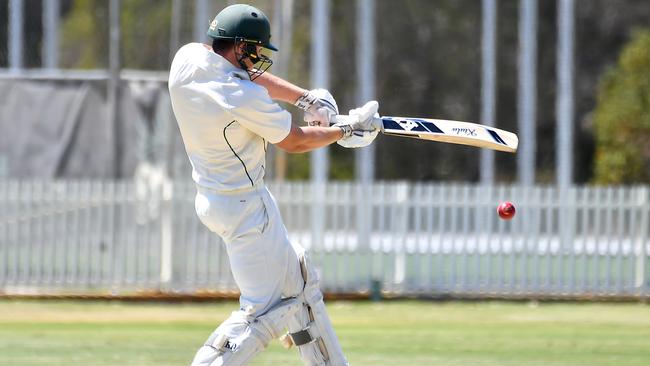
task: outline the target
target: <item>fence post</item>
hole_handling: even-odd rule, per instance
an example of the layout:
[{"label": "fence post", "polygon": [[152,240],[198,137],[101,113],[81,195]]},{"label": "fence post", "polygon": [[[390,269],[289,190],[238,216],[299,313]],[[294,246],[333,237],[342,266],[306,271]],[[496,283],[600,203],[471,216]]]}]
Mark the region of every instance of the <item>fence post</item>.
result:
[{"label": "fence post", "polygon": [[8,35],[7,46],[9,54],[9,67],[12,72],[18,73],[23,71],[23,61],[24,39],[23,33],[24,21],[24,4],[23,0],[10,0],[8,6],[9,17],[7,31]]},{"label": "fence post", "polygon": [[43,67],[51,70],[59,67],[59,34],[60,12],[60,0],[50,0],[48,1],[43,1],[43,37],[44,41],[42,45],[42,63]]},{"label": "fence post", "polygon": [[[361,268],[368,269],[367,273],[361,272],[360,276],[366,275],[371,282],[376,280],[370,271],[372,258],[371,253],[371,243],[372,223],[373,205],[372,201],[367,197],[374,197],[374,194],[369,195],[363,193],[375,191],[375,186],[370,182],[362,182],[358,181],[353,185],[356,198],[356,211],[357,253],[362,259]],[[361,286],[368,285],[372,290],[373,284],[366,282]]]},{"label": "fence post", "polygon": [[170,34],[170,52],[169,56],[170,64],[179,46],[180,42],[180,37],[182,9],[182,0],[172,0],[171,9]]},{"label": "fence post", "polygon": [[[481,74],[481,112],[480,119],[481,123],[493,127],[495,122],[497,89],[496,83],[497,69],[496,65],[497,59],[497,46],[496,42],[497,24],[497,0],[482,0],[482,7],[481,56],[482,59]],[[488,149],[482,149],[480,153],[480,178],[481,184],[485,185],[494,183],[495,166],[495,156],[494,152]]]},{"label": "fence post", "polygon": [[537,79],[536,81],[537,56],[538,0],[520,0],[519,17],[520,15],[519,28],[518,81],[519,89],[517,104],[518,108],[518,124],[521,142],[517,158],[517,166],[518,182],[523,185],[534,185],[535,179],[536,130],[535,129],[536,121]]},{"label": "fence post", "polygon": [[9,226],[8,222],[9,218],[8,207],[8,197],[7,193],[8,182],[6,181],[0,180],[0,292],[6,284],[7,271],[8,267],[7,263],[9,244],[9,237],[8,232]]},{"label": "fence post", "polygon": [[160,222],[161,228],[161,252],[160,275],[160,288],[162,292],[170,290],[169,286],[172,284],[173,264],[173,233],[172,229],[173,221],[173,195],[174,187],[172,182],[165,180],[162,184],[162,189],[159,194],[155,198],[150,195],[151,199],[157,199],[161,200],[160,206],[161,210],[161,218]]},{"label": "fence post", "polygon": [[121,68],[121,54],[120,50],[121,32],[120,24],[121,24],[121,0],[111,0],[109,4],[109,77],[107,85],[107,93],[108,121],[112,128],[114,149],[113,164],[113,178],[117,178],[121,177],[121,170],[122,148],[121,144],[119,123],[120,119],[120,88],[121,78],[120,74]]},{"label": "fence post", "polygon": [[648,243],[646,242],[648,231],[648,226],[650,206],[650,195],[649,193],[650,187],[645,186],[638,189],[639,194],[638,197],[639,208],[641,211],[641,222],[635,250],[636,256],[636,261],[635,286],[638,290],[640,295],[644,296],[647,295],[646,272],[645,267],[647,260],[647,247]]},{"label": "fence post", "polygon": [[[396,220],[394,226],[395,233],[394,238],[396,238],[392,250],[394,254],[394,263],[395,267],[393,280],[395,285],[403,284],[406,279],[406,271],[407,259],[405,243],[408,230],[408,219],[410,204],[410,185],[405,182],[395,184],[395,198],[394,202],[395,206],[391,208],[394,215],[392,218]],[[401,289],[403,290],[403,285]]]},{"label": "fence post", "polygon": [[195,0],[194,18],[193,31],[193,42],[205,42],[207,38],[208,38],[206,34],[208,26],[210,23],[212,15],[210,9],[209,11],[210,5],[207,0]]},{"label": "fence post", "polygon": [[327,207],[326,200],[327,188],[325,182],[317,181],[312,180],[311,187],[311,225],[311,242],[312,248],[318,251],[325,251],[324,242],[325,225],[327,217]]},{"label": "fence post", "polygon": [[[575,287],[575,248],[576,216],[577,211],[576,202],[576,188],[570,185],[567,186],[561,185],[560,188],[559,220],[560,230],[560,237],[561,237],[559,254],[561,259],[562,276],[565,280],[562,291],[572,292]],[[569,268],[565,267],[568,258]]]}]

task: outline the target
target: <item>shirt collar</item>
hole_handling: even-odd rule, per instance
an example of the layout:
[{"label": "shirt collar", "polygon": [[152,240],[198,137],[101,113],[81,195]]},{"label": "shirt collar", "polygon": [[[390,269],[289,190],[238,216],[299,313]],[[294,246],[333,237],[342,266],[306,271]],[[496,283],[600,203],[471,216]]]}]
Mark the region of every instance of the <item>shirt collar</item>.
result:
[{"label": "shirt collar", "polygon": [[235,66],[222,56],[212,51],[206,49],[207,53],[208,51],[211,63],[226,73],[231,73],[240,78],[244,80],[249,80],[248,73],[244,70],[240,68]]}]

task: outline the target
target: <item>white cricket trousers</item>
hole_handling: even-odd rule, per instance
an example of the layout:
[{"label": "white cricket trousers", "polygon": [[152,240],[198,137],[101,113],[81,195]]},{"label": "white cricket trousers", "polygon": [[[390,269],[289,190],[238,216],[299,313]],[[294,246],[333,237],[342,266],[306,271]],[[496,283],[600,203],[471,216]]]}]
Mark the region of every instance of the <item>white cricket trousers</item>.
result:
[{"label": "white cricket trousers", "polygon": [[299,246],[290,242],[275,199],[264,185],[249,190],[232,193],[222,193],[198,186],[195,202],[196,213],[204,225],[223,239],[229,258],[232,273],[235,281],[240,290],[240,308],[248,310],[254,316],[263,314],[284,297],[291,297],[299,295],[303,287],[303,280],[297,254]]}]

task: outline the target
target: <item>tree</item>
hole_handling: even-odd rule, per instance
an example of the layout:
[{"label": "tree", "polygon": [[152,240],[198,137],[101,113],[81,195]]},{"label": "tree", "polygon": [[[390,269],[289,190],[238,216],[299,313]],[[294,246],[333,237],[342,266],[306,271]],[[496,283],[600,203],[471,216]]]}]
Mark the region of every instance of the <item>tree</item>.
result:
[{"label": "tree", "polygon": [[603,79],[599,88],[598,101],[594,116],[596,137],[595,182],[603,184],[650,183],[650,28],[636,33],[623,50],[616,67],[608,72]]},{"label": "tree", "polygon": [[[165,70],[169,67],[169,37],[171,17],[171,0],[122,0],[121,5],[121,38],[122,64],[123,68]],[[67,67],[87,69],[104,68],[108,67],[109,21],[108,1],[92,0],[77,0],[72,5],[69,12],[64,19],[62,30],[62,66]]]}]

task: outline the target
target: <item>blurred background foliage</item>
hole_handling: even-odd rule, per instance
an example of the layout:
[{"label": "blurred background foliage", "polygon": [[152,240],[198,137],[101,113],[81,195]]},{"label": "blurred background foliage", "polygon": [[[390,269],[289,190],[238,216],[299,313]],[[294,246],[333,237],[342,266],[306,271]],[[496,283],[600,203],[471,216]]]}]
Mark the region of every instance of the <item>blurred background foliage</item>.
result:
[{"label": "blurred background foliage", "polygon": [[[648,25],[650,2],[639,0],[576,0],[575,111],[575,183],[650,182],[647,147],[642,143],[648,140],[648,72],[641,69],[648,58],[647,33],[638,33],[614,70],[621,49],[631,39],[635,28]],[[480,104],[481,26],[481,1],[377,0],[376,29],[376,85],[381,114],[479,121]],[[122,66],[129,69],[168,70],[174,47],[188,42],[205,40],[194,37],[194,1],[182,1],[179,45],[171,45],[172,0],[122,0]],[[479,150],[475,148],[380,137],[377,142],[376,179],[401,179],[417,181],[478,181]],[[555,170],[556,1],[539,1],[537,80],[537,182],[553,183]],[[108,2],[103,0],[61,0],[61,65],[66,68],[106,68],[108,56]],[[355,25],[356,1],[331,0],[331,68],[330,89],[344,112],[356,105]],[[517,131],[517,77],[519,0],[498,1],[498,71],[497,127]],[[311,1],[294,1],[292,49],[288,78],[299,85],[310,86],[310,47]],[[335,145],[330,149],[331,179],[353,179],[354,152]],[[26,0],[26,36],[36,51],[40,49],[41,0]],[[515,155],[497,153],[497,181],[512,182],[516,176]],[[287,179],[305,179],[309,177],[309,155],[289,155]],[[274,1],[250,1],[252,5],[260,7],[274,22]],[[229,1],[213,1],[205,18],[206,28],[209,21]],[[27,51],[26,64],[32,67],[40,65],[40,53]],[[0,45],[0,66],[7,63],[6,45]],[[7,0],[0,3],[0,19],[6,19]],[[6,39],[7,24],[0,24],[0,39]],[[631,97],[635,92],[642,103],[632,105]]]},{"label": "blurred background foliage", "polygon": [[[139,69],[150,69],[161,70],[169,67],[169,52],[171,21],[171,0],[122,0],[121,4],[122,60],[124,68]],[[103,0],[76,0],[68,3],[70,7],[62,26],[62,46],[63,50],[61,63],[64,67],[90,69],[107,66],[109,21],[108,12],[108,2]]]},{"label": "blurred background foliage", "polygon": [[606,73],[599,88],[598,103],[594,116],[596,141],[597,141],[595,178],[596,182],[603,184],[613,184],[643,182],[650,182],[650,29],[637,31],[630,42],[625,47],[615,68]]},{"label": "blurred background foliage", "polygon": [[99,0],[78,0],[71,3],[68,15],[64,19],[62,27],[62,33],[61,46],[66,51],[61,53],[61,64],[63,67],[87,69],[104,68],[108,66],[107,60],[108,56],[108,40],[107,35],[109,31],[108,22],[108,2]]}]

